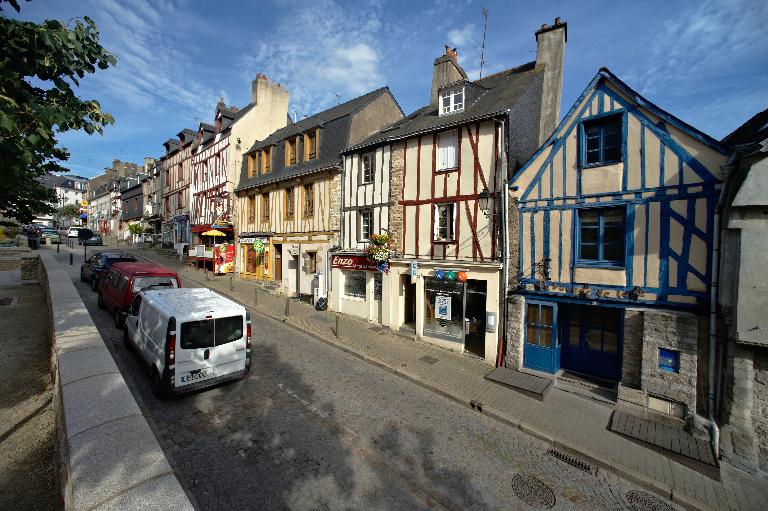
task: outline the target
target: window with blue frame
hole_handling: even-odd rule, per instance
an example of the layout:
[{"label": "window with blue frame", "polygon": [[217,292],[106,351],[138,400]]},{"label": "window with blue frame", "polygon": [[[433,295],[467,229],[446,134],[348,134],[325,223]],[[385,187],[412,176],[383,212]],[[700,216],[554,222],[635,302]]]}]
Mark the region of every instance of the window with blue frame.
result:
[{"label": "window with blue frame", "polygon": [[577,263],[591,265],[624,266],[625,224],[625,211],[623,207],[617,208],[599,208],[581,209],[578,213],[578,229]]},{"label": "window with blue frame", "polygon": [[554,307],[536,303],[529,303],[527,309],[527,324],[526,343],[545,348],[551,348],[553,343],[554,317]]},{"label": "window with blue frame", "polygon": [[622,115],[612,115],[582,123],[582,166],[602,165],[622,161]]}]

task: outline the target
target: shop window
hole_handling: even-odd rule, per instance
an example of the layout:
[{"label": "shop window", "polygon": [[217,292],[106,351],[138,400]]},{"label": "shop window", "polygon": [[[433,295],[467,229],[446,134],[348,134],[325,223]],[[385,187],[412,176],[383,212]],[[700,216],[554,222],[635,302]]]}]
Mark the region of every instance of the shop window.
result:
[{"label": "shop window", "polygon": [[365,298],[366,292],[366,272],[362,271],[344,271],[344,293],[346,297],[357,298]]},{"label": "shop window", "polygon": [[625,220],[624,208],[608,208],[594,209],[583,209],[578,212],[579,228],[578,251],[577,263],[590,265],[624,266]]},{"label": "shop window", "polygon": [[314,184],[308,184],[303,187],[304,203],[304,209],[303,214],[305,218],[311,218],[314,214]]},{"label": "shop window", "polygon": [[588,329],[586,333],[588,349],[595,351],[600,351],[608,353],[617,353],[620,324],[620,318],[619,314],[612,311],[606,311],[596,307],[589,307],[587,310],[588,317],[587,321]]},{"label": "shop window", "polygon": [[458,165],[457,161],[458,149],[458,129],[441,133],[438,136],[438,148],[437,155],[438,159],[437,166],[438,171],[450,170],[456,168]]},{"label": "shop window", "polygon": [[526,330],[525,343],[541,347],[548,348],[552,347],[554,326],[554,308],[549,305],[534,303],[529,303],[527,307]]},{"label": "shop window", "polygon": [[295,211],[295,203],[294,188],[290,187],[285,189],[285,216],[289,219],[293,219]]},{"label": "shop window", "polygon": [[455,204],[441,204],[436,206],[435,206],[434,231],[434,241],[454,241],[455,217]]},{"label": "shop window", "polygon": [[424,277],[425,295],[424,332],[426,336],[457,342],[464,342],[464,305],[465,283],[443,279],[438,279],[431,277]]},{"label": "shop window", "polygon": [[370,237],[373,233],[373,209],[364,209],[359,211],[359,225],[360,227],[358,240],[364,242],[368,242],[370,239]]},{"label": "shop window", "polygon": [[311,274],[317,273],[317,252],[306,252],[307,256],[306,273]]},{"label": "shop window", "polygon": [[613,115],[595,120],[585,122],[581,125],[582,165],[586,166],[611,164],[622,160],[622,115]]},{"label": "shop window", "polygon": [[360,159],[361,171],[361,178],[360,180],[361,184],[366,184],[374,182],[375,166],[375,158],[374,153],[368,153],[362,155]]}]

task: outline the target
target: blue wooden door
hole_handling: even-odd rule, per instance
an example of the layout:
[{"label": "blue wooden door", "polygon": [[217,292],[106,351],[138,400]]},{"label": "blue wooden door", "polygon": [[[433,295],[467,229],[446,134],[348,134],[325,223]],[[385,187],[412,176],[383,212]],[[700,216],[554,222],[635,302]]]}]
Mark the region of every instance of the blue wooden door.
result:
[{"label": "blue wooden door", "polygon": [[620,372],[622,308],[570,305],[561,311],[561,333],[563,338],[562,353],[562,368],[603,379],[618,381]]},{"label": "blue wooden door", "polygon": [[550,302],[527,301],[525,325],[524,366],[533,369],[553,373],[559,369],[560,363],[560,347],[557,323],[557,304]]}]

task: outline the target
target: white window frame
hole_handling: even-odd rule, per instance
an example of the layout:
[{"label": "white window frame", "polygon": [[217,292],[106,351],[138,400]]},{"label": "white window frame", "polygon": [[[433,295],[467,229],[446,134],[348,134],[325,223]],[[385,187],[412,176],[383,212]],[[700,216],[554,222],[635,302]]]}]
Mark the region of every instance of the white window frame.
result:
[{"label": "white window frame", "polygon": [[[439,109],[440,115],[449,114],[455,112],[463,111],[466,103],[465,89],[463,86],[459,88],[449,89],[441,92],[439,100]],[[445,99],[449,100],[448,105],[443,104]],[[461,96],[461,101],[457,100],[457,96]]]},{"label": "white window frame", "polygon": [[437,153],[437,171],[451,170],[458,167],[458,130],[450,130],[438,134],[437,139],[438,148]]},{"label": "white window frame", "polygon": [[[456,214],[458,207],[456,203],[440,203],[442,204],[435,204],[433,232],[433,240],[440,242],[455,242],[456,224],[457,219]],[[450,217],[448,222],[444,229],[446,230],[444,237],[441,233],[440,218],[440,211],[445,208],[450,208]]]},{"label": "white window frame", "polygon": [[[372,208],[367,208],[359,210],[358,215],[359,224],[358,235],[358,242],[370,243],[370,237],[373,233],[374,225],[374,212]],[[371,215],[368,227],[369,231],[368,236],[364,236],[365,232],[364,221],[363,221],[367,214]]]},{"label": "white window frame", "polygon": [[[360,155],[360,184],[369,184],[373,183],[375,176],[375,153],[373,152],[365,153]],[[368,166],[366,169],[366,160],[368,162]]]}]

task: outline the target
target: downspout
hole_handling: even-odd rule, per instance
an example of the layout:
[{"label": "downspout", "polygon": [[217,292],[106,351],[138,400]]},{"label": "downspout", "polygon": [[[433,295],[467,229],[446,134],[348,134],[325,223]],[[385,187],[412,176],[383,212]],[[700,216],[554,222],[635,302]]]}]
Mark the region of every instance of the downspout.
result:
[{"label": "downspout", "polygon": [[508,219],[509,196],[507,178],[508,180],[508,136],[506,132],[506,123],[503,118],[501,122],[503,140],[502,149],[502,185],[500,189],[502,196],[502,209],[501,214],[503,255],[502,256],[502,276],[503,280],[502,287],[502,296],[500,302],[501,307],[503,308],[501,316],[502,322],[502,335],[497,356],[496,367],[505,367],[507,337],[508,331],[508,311],[507,300],[509,285],[509,258]]},{"label": "downspout", "polygon": [[328,291],[333,289],[331,279],[330,270],[331,272],[330,262],[332,254],[340,250],[344,239],[344,210],[343,208],[345,188],[344,170],[346,167],[346,156],[342,156],[342,164],[340,177],[341,185],[339,208],[339,239],[336,245],[329,248],[326,253],[325,261],[324,296],[326,299],[326,305],[328,305],[329,296],[328,295]]}]

